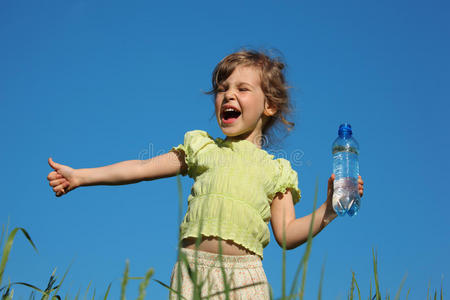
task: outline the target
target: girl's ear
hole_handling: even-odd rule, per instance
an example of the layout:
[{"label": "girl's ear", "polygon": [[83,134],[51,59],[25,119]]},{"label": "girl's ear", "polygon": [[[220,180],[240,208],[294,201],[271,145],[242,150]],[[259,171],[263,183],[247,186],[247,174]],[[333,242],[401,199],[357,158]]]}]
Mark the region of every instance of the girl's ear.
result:
[{"label": "girl's ear", "polygon": [[270,105],[267,100],[266,102],[265,100],[265,104],[264,115],[268,117],[275,115],[277,113],[277,109],[274,105]]}]

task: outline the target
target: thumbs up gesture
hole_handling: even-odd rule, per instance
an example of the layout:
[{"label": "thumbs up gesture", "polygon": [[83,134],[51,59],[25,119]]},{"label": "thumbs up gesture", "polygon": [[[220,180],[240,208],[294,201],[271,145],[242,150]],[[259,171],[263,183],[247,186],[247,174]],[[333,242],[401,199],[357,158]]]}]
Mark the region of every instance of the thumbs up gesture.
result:
[{"label": "thumbs up gesture", "polygon": [[52,160],[53,159],[49,157],[48,162],[50,166],[54,171],[50,172],[47,177],[50,186],[53,187],[53,192],[54,190],[56,196],[59,197],[78,187],[79,185],[79,179],[76,177],[74,169],[68,166],[57,163]]}]

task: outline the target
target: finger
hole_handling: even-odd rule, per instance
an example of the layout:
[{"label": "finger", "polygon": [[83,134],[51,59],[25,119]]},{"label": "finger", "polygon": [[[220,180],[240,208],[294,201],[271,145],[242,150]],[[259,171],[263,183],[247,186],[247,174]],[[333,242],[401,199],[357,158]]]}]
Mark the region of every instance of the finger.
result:
[{"label": "finger", "polygon": [[66,192],[65,190],[60,190],[62,191],[58,191],[54,194],[58,197],[59,197],[67,193]]},{"label": "finger", "polygon": [[63,176],[56,171],[52,171],[52,173],[51,171],[49,175],[48,173],[47,179],[49,180],[53,180],[65,177]]},{"label": "finger", "polygon": [[333,192],[334,184],[335,175],[333,174],[329,177],[328,181],[327,194],[327,200],[330,200],[332,196]]},{"label": "finger", "polygon": [[60,184],[54,187],[53,190],[55,192],[56,192],[60,191],[65,192],[64,189],[69,186],[69,183],[67,182]]},{"label": "finger", "polygon": [[62,175],[61,175],[55,171],[53,171],[49,173],[47,177],[48,180],[52,180],[57,179],[62,177]]},{"label": "finger", "polygon": [[331,180],[331,176],[328,181],[327,188],[328,192],[332,191],[333,189],[333,185],[334,183],[332,179]]},{"label": "finger", "polygon": [[358,178],[358,183],[360,184],[364,184],[364,182],[361,177],[360,175]]},{"label": "finger", "polygon": [[53,180],[49,182],[49,185],[53,187],[54,186],[60,185],[61,184],[67,181],[65,178],[63,178],[59,179]]},{"label": "finger", "polygon": [[335,175],[333,174],[329,177],[328,182],[328,186],[332,185],[330,186],[332,186],[335,178]]}]

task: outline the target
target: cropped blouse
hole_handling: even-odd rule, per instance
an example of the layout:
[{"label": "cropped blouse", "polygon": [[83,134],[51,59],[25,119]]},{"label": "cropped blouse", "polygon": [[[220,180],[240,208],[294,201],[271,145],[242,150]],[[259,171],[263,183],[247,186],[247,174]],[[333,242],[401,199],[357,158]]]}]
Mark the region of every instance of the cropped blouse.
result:
[{"label": "cropped blouse", "polygon": [[212,139],[206,131],[194,130],[186,133],[184,137],[184,143],[172,148],[171,151],[184,151],[187,171],[183,174],[195,179],[188,200],[188,208],[180,228],[180,238],[207,236],[219,237],[224,240],[231,240],[263,258],[263,249],[270,241],[270,232],[268,226],[271,216],[270,205],[276,194],[290,189],[295,205],[300,199],[297,173],[293,170],[288,160],[282,158],[274,159],[275,157],[247,140],[229,141],[220,138]]}]

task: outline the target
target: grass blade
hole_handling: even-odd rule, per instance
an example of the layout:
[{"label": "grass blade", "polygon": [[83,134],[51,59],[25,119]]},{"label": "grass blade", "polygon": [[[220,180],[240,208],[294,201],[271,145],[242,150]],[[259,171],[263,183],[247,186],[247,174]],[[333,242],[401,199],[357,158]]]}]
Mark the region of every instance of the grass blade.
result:
[{"label": "grass blade", "polygon": [[373,262],[374,274],[375,280],[376,294],[376,298],[377,300],[381,300],[381,294],[379,288],[378,272],[377,269],[377,258],[375,250],[373,248]]},{"label": "grass blade", "polygon": [[79,298],[80,293],[80,289],[78,289],[78,291],[75,297],[75,300],[78,300]]},{"label": "grass blade", "polygon": [[403,278],[398,290],[394,299],[397,300],[401,299],[400,298],[401,291],[406,280],[407,276],[407,274],[405,274],[405,276]]},{"label": "grass blade", "polygon": [[14,294],[14,290],[10,288],[10,287],[9,285],[5,293],[2,297],[2,300],[12,300],[13,294]]},{"label": "grass blade", "polygon": [[104,297],[104,300],[107,300],[107,298],[109,294],[112,283],[109,284]]},{"label": "grass blade", "polygon": [[[361,300],[361,295],[358,283],[357,282],[355,272],[352,271],[352,279],[350,293],[348,297],[348,299],[352,299],[351,300],[354,298],[354,290],[356,287],[356,289],[358,293],[358,299]],[[369,298],[370,300],[370,295]]]},{"label": "grass blade", "polygon": [[[181,251],[181,238],[180,233],[179,231],[178,242],[178,249],[177,266],[177,275],[176,273],[177,279],[177,299],[180,300],[181,298],[182,270],[182,266],[180,261]],[[178,174],[177,177],[177,185],[179,202],[178,221],[178,228],[180,228],[183,216],[183,198],[182,191],[181,178]]]},{"label": "grass blade", "polygon": [[139,286],[139,293],[138,300],[142,300],[145,298],[146,290],[147,287],[149,283],[150,279],[154,273],[154,272],[153,268],[150,268],[147,272],[144,279],[143,280]]},{"label": "grass blade", "polygon": [[300,261],[294,276],[294,279],[293,279],[290,291],[290,295],[293,295],[295,292],[296,287],[297,289],[297,284],[300,273],[303,267],[303,257]]},{"label": "grass blade", "polygon": [[63,277],[60,282],[56,290],[55,291],[54,296],[51,298],[54,299],[52,298],[56,296],[60,297],[56,294],[58,294],[59,290],[67,275],[73,263],[73,260],[71,263],[64,274]]},{"label": "grass blade", "polygon": [[87,300],[87,298],[88,292],[92,283],[92,281],[90,282],[89,283],[85,293],[84,299]]},{"label": "grass blade", "polygon": [[[34,290],[29,297],[34,299],[35,298],[34,291],[36,291],[42,294],[42,298],[40,299],[48,299],[51,292],[52,292],[57,288],[51,288],[52,284],[45,290],[43,290],[31,284],[23,282],[16,282],[8,284],[8,286],[2,287],[0,290],[1,291],[5,289],[11,289],[9,288],[15,285],[22,285],[30,288]],[[51,299],[55,298],[60,299],[60,296],[56,295],[51,298]]]},{"label": "grass blade", "polygon": [[126,265],[122,281],[121,287],[121,291],[120,298],[121,300],[125,300],[125,296],[126,286],[128,282],[129,266],[129,262],[130,261],[126,260]]},{"label": "grass blade", "polygon": [[15,228],[10,234],[8,237],[3,249],[2,257],[0,263],[0,287],[2,282],[2,277],[4,273],[5,269],[13,243],[15,237],[17,232],[20,230],[35,250],[37,252],[38,252],[36,247],[30,236],[26,230],[22,228],[18,227],[20,228]]},{"label": "grass blade", "polygon": [[[305,253],[300,261],[293,279],[290,291],[290,294],[289,299],[291,299],[294,295],[295,291],[297,287],[297,284],[300,273],[304,266],[307,262],[309,258],[309,254],[311,249],[312,237],[312,226],[314,219],[317,200],[318,186],[318,179],[317,177],[316,183],[316,187],[314,200],[313,209],[312,219],[310,225]],[[304,270],[303,275],[307,274]],[[302,281],[304,283],[303,278]],[[300,291],[299,294],[301,293]]]},{"label": "grass blade", "polygon": [[318,194],[318,184],[319,180],[317,177],[316,181],[315,192],[313,207],[313,210],[310,224],[307,242],[305,253],[302,259],[304,264],[302,278],[301,286],[299,294],[299,299],[302,300],[304,295],[304,290],[306,279],[307,268],[310,255],[312,247],[312,243],[313,233],[312,235],[314,221],[315,217],[316,209]]},{"label": "grass blade", "polygon": [[169,290],[170,291],[176,294],[177,294],[178,298],[183,298],[181,299],[187,300],[186,298],[182,296],[180,291],[177,291],[173,289],[164,283],[158,280],[154,279],[154,281],[158,283]]},{"label": "grass blade", "polygon": [[359,286],[356,279],[355,273],[353,273],[354,281],[355,281],[355,285],[357,289],[358,295],[358,299],[361,300],[361,294]]},{"label": "grass blade", "polygon": [[11,283],[6,286],[2,287],[0,290],[1,292],[4,289],[10,288],[11,286],[16,285],[21,285],[26,286],[33,289],[34,290],[40,292],[41,294],[45,294],[45,291],[40,289],[34,285],[23,282],[13,282],[15,283]]},{"label": "grass blade", "polygon": [[409,288],[406,296],[406,300],[407,300],[410,292],[411,288]]},{"label": "grass blade", "polygon": [[325,260],[323,264],[324,265],[322,265],[319,284],[318,296],[318,300],[321,300],[322,298],[322,291],[323,283],[325,268]]},{"label": "grass blade", "polygon": [[[230,300],[230,288],[223,264],[223,258],[222,256],[223,252],[222,243],[222,239],[219,238],[219,257],[219,261],[223,279],[223,282],[225,290],[225,300]],[[222,211],[219,215],[219,219],[218,234],[219,237],[221,236],[221,228],[220,224],[222,224],[222,218],[223,216]]]},{"label": "grass blade", "polygon": [[352,270],[352,278],[350,290],[349,299],[352,300],[353,300],[354,295],[355,281],[355,274]]}]

